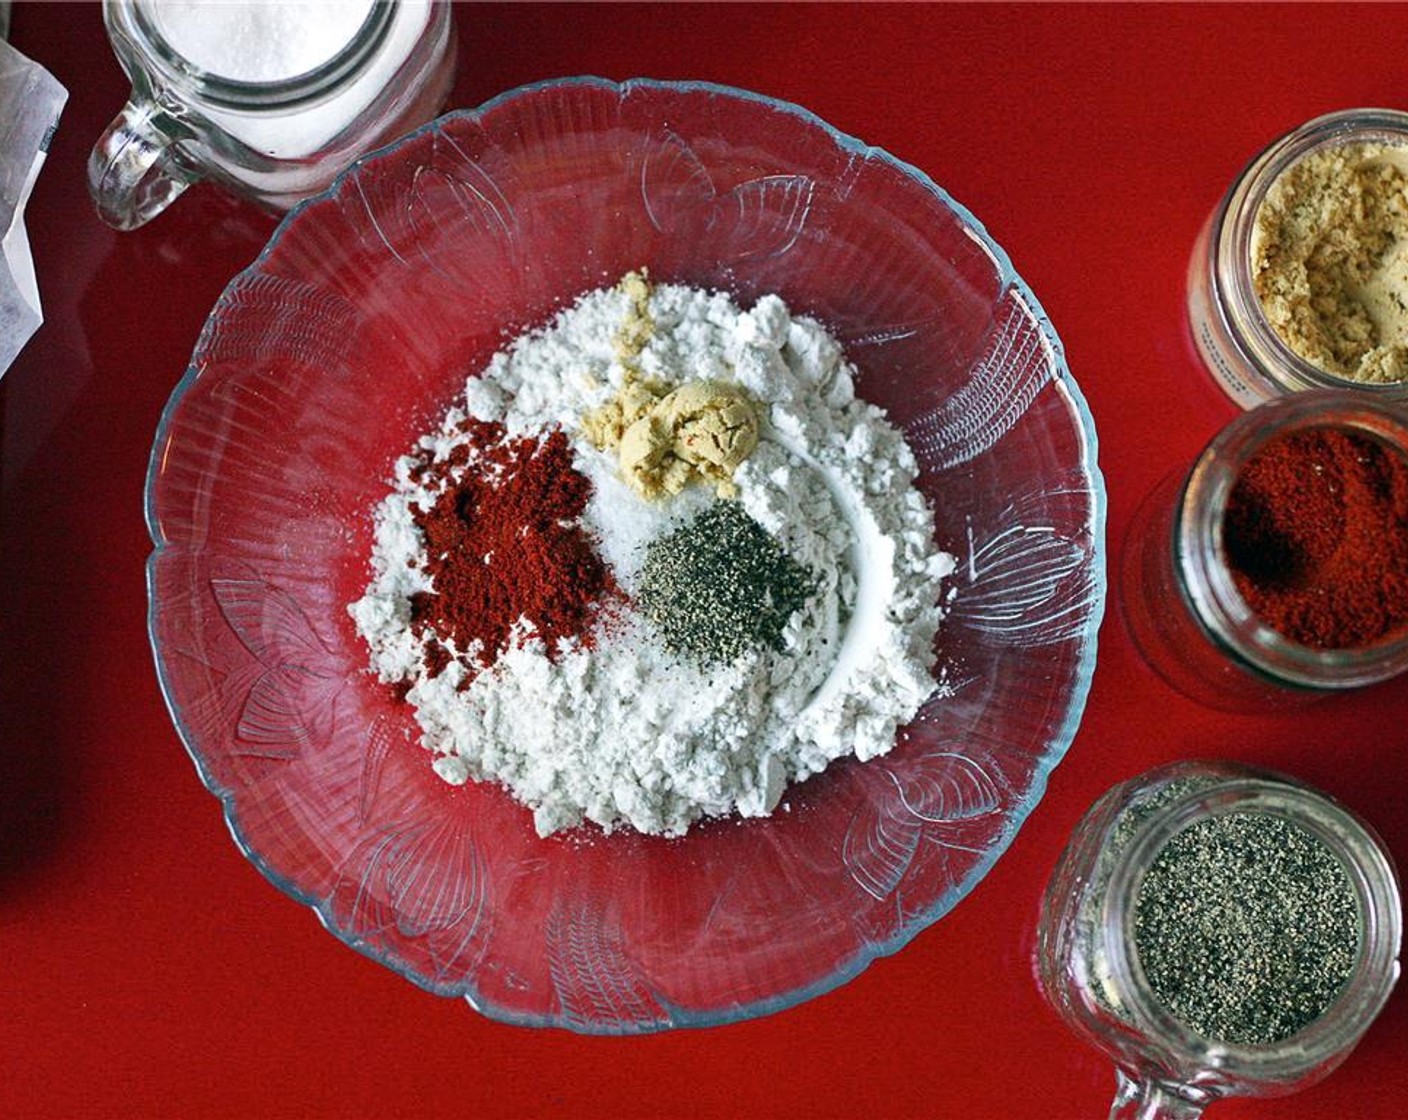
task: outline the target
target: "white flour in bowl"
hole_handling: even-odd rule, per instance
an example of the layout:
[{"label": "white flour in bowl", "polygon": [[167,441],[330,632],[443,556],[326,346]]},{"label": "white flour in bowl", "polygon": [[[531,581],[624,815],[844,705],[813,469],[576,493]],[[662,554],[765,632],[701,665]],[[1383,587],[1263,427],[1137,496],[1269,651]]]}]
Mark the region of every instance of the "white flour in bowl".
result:
[{"label": "white flour in bowl", "polygon": [[879,409],[854,397],[854,371],[825,329],[768,295],[744,312],[726,295],[666,284],[649,293],[652,329],[629,374],[616,344],[633,302],[620,288],[592,291],[542,330],[521,337],[467,383],[465,398],[421,444],[424,455],[445,463],[464,442],[465,416],[504,423],[510,435],[540,436],[560,428],[572,441],[576,468],[594,483],[583,520],[627,597],[636,591],[647,544],[694,517],[715,499],[698,484],[658,504],[643,500],[621,480],[614,456],[593,446],[581,433],[582,415],[609,400],[633,374],[667,387],[700,380],[738,384],[762,405],[761,441],[733,476],[739,503],[815,580],[815,591],[786,623],[782,649],[754,648],[725,665],[705,668],[666,649],[646,619],[627,608],[584,641],[552,649],[524,625],[491,667],[481,669],[468,649],[432,672],[424,638],[411,631],[411,596],[430,589],[423,537],[412,516],[437,498],[409,455],[399,463],[393,491],[377,510],[372,579],[364,597],[349,607],[380,678],[405,688],[438,774],[449,782],[495,779],[531,808],[543,836],[588,819],[609,829],[624,823],[644,832],[678,836],[701,816],[770,814],[788,786],[848,754],[866,760],[890,750],[897,730],[934,691],[935,639],[953,558],[934,547],[932,513],[913,484],[917,466],[902,436]]}]

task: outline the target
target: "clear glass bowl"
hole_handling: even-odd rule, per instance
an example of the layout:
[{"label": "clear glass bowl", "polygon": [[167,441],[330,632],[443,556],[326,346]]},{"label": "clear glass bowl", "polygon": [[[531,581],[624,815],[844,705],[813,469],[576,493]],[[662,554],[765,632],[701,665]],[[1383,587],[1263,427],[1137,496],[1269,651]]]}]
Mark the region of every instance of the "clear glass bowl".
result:
[{"label": "clear glass bowl", "polygon": [[[722,1023],[775,1011],[838,986],[948,912],[1004,852],[1076,733],[1089,686],[1105,595],[1103,495],[1092,420],[1041,307],[978,222],[919,171],[839,133],[798,107],[721,86],[575,79],[528,87],[443,119],[355,165],[327,193],[300,206],[218,301],[158,429],[148,483],[150,629],[162,686],[177,727],[243,851],[274,884],[313,908],[337,937],[431,991],[461,997],[497,1020],[616,1034]],[[345,611],[367,578],[371,507],[385,493],[392,464],[505,342],[590,290],[644,264],[654,279],[728,289],[746,304],[770,291],[829,325],[861,372],[859,390],[905,428],[937,512],[938,543],[960,556],[957,594],[941,636],[939,675],[952,695],[930,701],[885,758],[839,764],[785,794],[786,809],[767,819],[709,821],[678,840],[588,829],[540,840],[527,810],[493,784],[445,785],[432,772],[409,712],[366,672],[367,655]]]}]

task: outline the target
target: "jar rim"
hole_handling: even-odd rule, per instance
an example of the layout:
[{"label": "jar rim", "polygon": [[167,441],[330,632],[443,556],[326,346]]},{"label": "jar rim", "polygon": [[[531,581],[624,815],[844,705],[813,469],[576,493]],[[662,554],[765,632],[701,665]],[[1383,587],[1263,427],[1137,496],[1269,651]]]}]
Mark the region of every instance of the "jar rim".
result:
[{"label": "jar rim", "polygon": [[1251,244],[1256,216],[1272,185],[1293,165],[1313,152],[1354,143],[1392,138],[1408,149],[1408,112],[1385,108],[1366,107],[1340,110],[1318,116],[1272,141],[1247,163],[1224,196],[1214,214],[1208,249],[1214,298],[1241,358],[1261,377],[1282,391],[1295,392],[1314,389],[1341,389],[1380,399],[1399,400],[1408,398],[1408,379],[1386,382],[1362,382],[1324,370],[1291,349],[1270,324],[1255,293],[1251,271]]},{"label": "jar rim", "polygon": [[[1101,912],[1105,954],[1113,979],[1123,992],[1132,1021],[1172,1059],[1193,1057],[1208,1080],[1266,1086],[1299,1084],[1333,1068],[1325,1064],[1348,1053],[1382,1009],[1398,976],[1403,917],[1396,870],[1383,842],[1366,822],[1335,800],[1284,775],[1240,765],[1184,764],[1161,768],[1143,779],[1207,778],[1149,812],[1116,854]],[[1135,901],[1147,870],[1173,836],[1200,821],[1236,811],[1274,815],[1310,831],[1340,863],[1349,878],[1359,908],[1360,940],[1354,969],[1329,1008],[1319,1018],[1285,1040],[1267,1045],[1234,1044],[1205,1038],[1177,1019],[1155,996],[1144,973],[1134,938]]]},{"label": "jar rim", "polygon": [[223,76],[200,68],[180,54],[165,38],[149,10],[149,0],[108,0],[104,10],[111,29],[119,29],[130,39],[140,40],[139,46],[160,72],[164,80],[196,96],[203,103],[215,108],[238,111],[262,111],[301,108],[320,101],[349,79],[363,71],[382,48],[388,38],[399,0],[371,0],[366,18],[355,33],[336,53],[308,71],[272,81],[247,81]]}]

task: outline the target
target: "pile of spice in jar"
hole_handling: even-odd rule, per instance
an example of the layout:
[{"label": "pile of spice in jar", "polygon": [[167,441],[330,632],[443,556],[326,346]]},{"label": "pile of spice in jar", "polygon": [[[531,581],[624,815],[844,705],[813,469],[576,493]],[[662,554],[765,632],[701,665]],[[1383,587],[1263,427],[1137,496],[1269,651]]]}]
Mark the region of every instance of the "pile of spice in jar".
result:
[{"label": "pile of spice in jar", "polygon": [[1275,435],[1243,465],[1230,492],[1223,520],[1223,539],[1228,565],[1238,592],[1261,620],[1294,643],[1320,650],[1362,649],[1408,634],[1408,461],[1400,451],[1363,432],[1335,426],[1309,426]]},{"label": "pile of spice in jar", "polygon": [[1251,244],[1253,286],[1269,325],[1291,351],[1326,373],[1355,382],[1378,383],[1408,381],[1408,148],[1373,142],[1354,142],[1317,149],[1294,163],[1274,180],[1256,212]]},{"label": "pile of spice in jar", "polygon": [[1203,817],[1169,838],[1145,873],[1133,907],[1134,943],[1149,988],[1161,1004],[1198,1035],[1217,1042],[1266,1046],[1285,1041],[1322,1017],[1335,1002],[1358,962],[1362,926],[1355,892],[1343,864],[1317,836],[1304,827],[1272,813],[1231,812]]},{"label": "pile of spice in jar", "polygon": [[864,760],[888,752],[903,724],[935,693],[936,642],[953,558],[935,547],[933,513],[916,487],[917,465],[900,431],[854,392],[855,371],[825,328],[767,295],[743,311],[726,294],[651,282],[632,273],[616,286],[588,293],[544,327],[522,336],[468,378],[463,399],[397,464],[390,492],[376,509],[370,585],[349,610],[370,651],[372,670],[412,707],[435,772],[447,782],[498,781],[531,809],[541,835],[583,822],[677,836],[700,817],[773,813],[787,787],[848,754]]},{"label": "pile of spice in jar", "polygon": [[1195,242],[1188,275],[1188,313],[1193,341],[1215,381],[1244,408],[1287,393],[1313,389],[1358,389],[1380,398],[1403,399],[1408,393],[1408,112],[1370,108],[1343,110],[1315,118],[1274,141],[1245,167],[1209,218]]}]

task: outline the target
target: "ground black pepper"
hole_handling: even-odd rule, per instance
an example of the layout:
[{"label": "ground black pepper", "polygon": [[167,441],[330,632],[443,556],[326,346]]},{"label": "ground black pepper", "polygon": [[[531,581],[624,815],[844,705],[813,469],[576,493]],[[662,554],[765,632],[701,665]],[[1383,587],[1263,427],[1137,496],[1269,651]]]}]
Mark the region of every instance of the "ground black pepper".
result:
[{"label": "ground black pepper", "polygon": [[1267,1045],[1286,1040],[1327,1012],[1355,967],[1361,934],[1358,904],[1348,874],[1336,856],[1312,832],[1283,818],[1263,813],[1231,813],[1204,818],[1178,833],[1163,847],[1143,879],[1135,906],[1135,944],[1143,971],[1154,994],[1176,1017],[1205,1038],[1230,1044]]},{"label": "ground black pepper", "polygon": [[641,574],[638,603],[670,651],[689,658],[704,668],[728,664],[749,650],[762,647],[783,651],[783,633],[789,619],[815,590],[813,573],[790,557],[779,543],[735,501],[718,501],[682,527],[649,544]]}]

